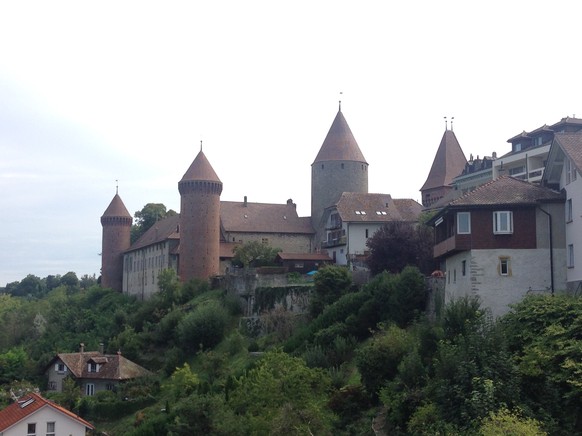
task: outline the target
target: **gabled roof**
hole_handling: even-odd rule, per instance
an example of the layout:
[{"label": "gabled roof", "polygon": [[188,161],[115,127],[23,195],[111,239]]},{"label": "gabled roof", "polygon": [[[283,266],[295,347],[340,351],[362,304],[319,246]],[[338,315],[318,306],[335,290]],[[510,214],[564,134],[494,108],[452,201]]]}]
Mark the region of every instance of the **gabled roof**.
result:
[{"label": "gabled roof", "polygon": [[179,216],[177,213],[176,215],[167,217],[158,221],[149,229],[132,245],[128,251],[134,250],[171,239],[179,239]]},{"label": "gabled roof", "polygon": [[315,159],[314,163],[324,161],[351,161],[367,163],[340,109],[337,114],[327,135]]},{"label": "gabled roof", "polygon": [[388,194],[376,194],[343,192],[336,205],[328,209],[336,208],[343,222],[378,222],[407,221],[412,222],[417,221],[422,210],[422,206],[414,200],[408,199],[394,199]]},{"label": "gabled roof", "polygon": [[[65,364],[75,378],[100,379],[121,381],[149,375],[151,374],[148,370],[131,361],[120,354],[107,355],[96,351],[89,352],[69,353],[60,353],[52,360],[50,365],[59,359]],[[88,372],[88,362],[93,362],[98,363],[100,367],[98,372]]]},{"label": "gabled roof", "polygon": [[478,187],[474,190],[451,201],[445,208],[485,207],[503,205],[535,205],[546,202],[559,202],[564,201],[563,195],[559,192],[508,176],[502,176],[495,180],[490,181]]},{"label": "gabled roof", "polygon": [[564,152],[573,163],[578,171],[582,173],[582,131],[572,133],[556,133],[554,137],[555,142],[561,147]]},{"label": "gabled roof", "polygon": [[31,393],[22,397],[17,401],[8,406],[4,409],[0,411],[0,432],[3,432],[24,419],[32,415],[41,409],[48,407],[72,420],[76,421],[87,428],[93,430],[94,426],[75,414],[51,401],[44,398],[40,395],[35,393]]},{"label": "gabled roof", "polygon": [[109,205],[105,211],[102,217],[127,217],[131,218],[131,216],[120,197],[117,193],[116,193]]},{"label": "gabled roof", "polygon": [[278,233],[313,234],[314,231],[309,217],[298,217],[295,204],[289,202],[285,204],[254,203],[248,202],[241,202],[221,201],[220,208],[220,215],[222,228],[226,232],[272,233]]},{"label": "gabled roof", "polygon": [[443,135],[428,176],[426,181],[420,191],[451,185],[453,179],[462,173],[466,165],[467,161],[454,132],[451,130],[446,130]]},{"label": "gabled roof", "polygon": [[542,184],[547,185],[557,186],[560,181],[564,164],[564,156],[567,156],[574,165],[578,172],[582,174],[582,130],[574,133],[556,133],[548,154],[546,165],[542,180]]},{"label": "gabled roof", "polygon": [[188,180],[204,181],[221,182],[202,150],[200,151],[180,181],[190,181]]}]

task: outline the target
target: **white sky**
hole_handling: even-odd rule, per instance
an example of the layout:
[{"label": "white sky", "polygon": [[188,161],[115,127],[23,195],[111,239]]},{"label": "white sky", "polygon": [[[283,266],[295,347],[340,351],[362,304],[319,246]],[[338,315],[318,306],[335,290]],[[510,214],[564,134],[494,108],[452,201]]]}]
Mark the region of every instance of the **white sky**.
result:
[{"label": "white sky", "polygon": [[101,243],[100,217],[115,193],[115,179],[119,179],[119,192],[131,214],[150,202],[160,202],[179,212],[178,182],[204,142],[204,151],[224,185],[222,200],[282,203],[292,197],[302,217],[310,213],[310,167],[336,114],[341,95],[342,110],[369,164],[369,190],[420,201],[419,190],[426,178],[445,127],[443,116],[455,117],[454,129],[466,156],[509,152],[508,138],[575,114],[582,116],[582,88],[576,84],[580,77],[581,3],[574,1],[321,1],[232,1],[144,2],[55,2],[7,1],[0,3],[0,196],[3,212],[0,219],[0,287],[32,273],[41,277],[68,272],[99,275]]}]

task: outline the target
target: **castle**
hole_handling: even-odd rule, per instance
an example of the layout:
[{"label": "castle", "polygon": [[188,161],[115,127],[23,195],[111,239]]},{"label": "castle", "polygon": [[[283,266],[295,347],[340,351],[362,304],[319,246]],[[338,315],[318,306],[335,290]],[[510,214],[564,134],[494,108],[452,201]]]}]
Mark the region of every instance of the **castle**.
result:
[{"label": "castle", "polygon": [[368,193],[368,165],[342,112],[340,103],[339,110],[311,167],[311,216],[299,217],[292,199],[282,204],[252,203],[245,197],[242,202],[224,201],[220,199],[222,183],[201,149],[177,185],[181,199],[181,214],[160,220],[131,246],[130,241],[132,218],[117,192],[101,218],[103,230],[102,245],[102,286],[145,298],[158,291],[157,276],[163,270],[169,268],[176,270],[181,280],[186,281],[194,278],[205,279],[225,273],[229,268],[234,246],[251,241],[257,241],[280,249],[300,267],[303,260],[318,263],[333,262],[340,265],[363,265],[366,254],[366,242],[381,226],[392,221],[417,222],[423,206],[411,199],[394,199],[388,194]]}]

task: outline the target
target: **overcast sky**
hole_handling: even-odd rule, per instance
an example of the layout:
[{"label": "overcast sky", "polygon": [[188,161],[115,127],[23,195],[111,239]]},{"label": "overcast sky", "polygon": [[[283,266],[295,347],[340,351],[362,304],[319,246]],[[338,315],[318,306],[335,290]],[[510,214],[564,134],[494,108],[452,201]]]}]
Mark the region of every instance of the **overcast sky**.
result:
[{"label": "overcast sky", "polygon": [[580,3],[559,1],[305,1],[236,1],[142,2],[45,2],[7,1],[0,3],[0,188],[2,211],[0,226],[0,286],[32,274],[42,277],[74,271],[79,275],[100,273],[101,230],[100,217],[114,195],[117,178],[121,197],[131,214],[153,201],[179,211],[178,182],[203,143],[205,153],[223,183],[222,200],[282,203],[292,197],[301,216],[310,214],[310,168],[336,114],[341,94],[342,111],[369,165],[369,191],[420,201],[419,190],[426,178],[445,127],[443,116],[455,117],[454,130],[466,156],[509,152],[508,138],[576,114],[582,116]]}]

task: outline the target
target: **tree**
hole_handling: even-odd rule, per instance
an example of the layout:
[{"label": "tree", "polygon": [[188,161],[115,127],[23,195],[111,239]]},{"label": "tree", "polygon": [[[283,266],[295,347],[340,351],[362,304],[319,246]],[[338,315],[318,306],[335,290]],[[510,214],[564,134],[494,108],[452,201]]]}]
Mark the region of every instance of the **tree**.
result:
[{"label": "tree", "polygon": [[367,259],[367,263],[373,274],[377,274],[386,271],[393,273],[398,273],[405,267],[410,265],[419,267],[424,274],[428,274],[433,270],[432,253],[433,242],[432,235],[432,229],[422,224],[395,221],[387,223],[377,231],[366,243],[370,253]]},{"label": "tree", "polygon": [[171,209],[167,211],[165,205],[160,203],[148,203],[143,207],[141,211],[136,211],[134,215],[135,222],[132,226],[131,233],[131,243],[133,243],[139,239],[142,235],[158,221],[164,218],[176,215],[177,213]]},{"label": "tree", "polygon": [[241,264],[246,268],[273,265],[277,255],[281,250],[259,242],[257,241],[250,241],[248,242],[234,247],[234,257],[233,262]]},{"label": "tree", "polygon": [[348,269],[344,267],[332,265],[328,265],[318,270],[314,277],[314,293],[310,303],[310,311],[312,315],[316,316],[320,314],[326,306],[335,302],[343,295],[347,293],[352,284],[352,278]]}]

